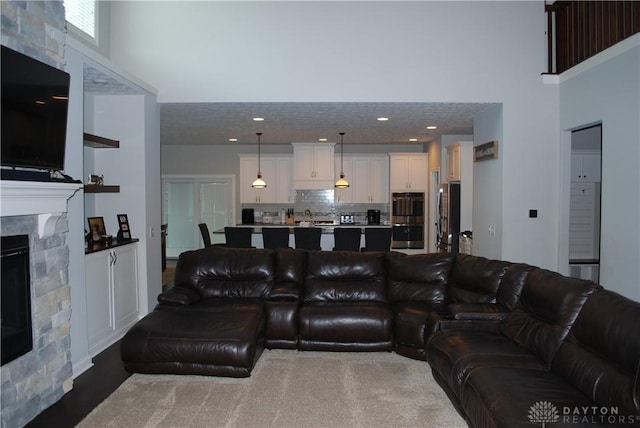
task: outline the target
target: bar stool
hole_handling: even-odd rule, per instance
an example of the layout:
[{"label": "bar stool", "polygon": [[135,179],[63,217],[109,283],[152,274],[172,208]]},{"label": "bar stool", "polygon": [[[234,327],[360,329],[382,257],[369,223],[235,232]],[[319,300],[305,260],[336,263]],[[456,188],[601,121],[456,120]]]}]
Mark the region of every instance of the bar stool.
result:
[{"label": "bar stool", "polygon": [[314,250],[321,250],[320,242],[322,229],[313,227],[305,228],[307,227],[298,227],[294,229],[295,248],[299,249]]},{"label": "bar stool", "polygon": [[227,247],[244,248],[252,248],[251,243],[252,228],[236,227],[225,227],[224,229],[226,245]]},{"label": "bar stool", "polygon": [[275,249],[280,248],[289,248],[289,237],[290,233],[288,227],[262,227],[263,248]]},{"label": "bar stool", "polygon": [[333,232],[334,238],[334,244],[333,251],[354,251],[358,252],[360,249],[361,233],[361,229],[357,227],[335,227]]},{"label": "bar stool", "polygon": [[369,227],[365,229],[365,247],[362,248],[361,251],[383,251],[387,252],[390,251],[391,242],[392,236],[392,228],[373,228]]},{"label": "bar stool", "polygon": [[212,245],[211,240],[211,236],[210,236],[208,227],[206,223],[201,223],[198,225],[202,236],[203,242],[205,248],[210,246]]}]

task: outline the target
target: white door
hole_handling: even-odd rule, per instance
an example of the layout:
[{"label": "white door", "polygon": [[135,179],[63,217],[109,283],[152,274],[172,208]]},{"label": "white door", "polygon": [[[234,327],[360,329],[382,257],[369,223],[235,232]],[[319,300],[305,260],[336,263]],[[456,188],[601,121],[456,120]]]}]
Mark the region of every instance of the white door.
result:
[{"label": "white door", "polygon": [[[176,258],[182,252],[203,247],[203,241],[198,227],[198,223],[206,223],[210,233],[235,224],[235,180],[233,176],[163,176],[162,180],[163,194],[163,223],[168,224],[167,237],[167,258]],[[212,235],[212,242],[224,242],[223,234],[217,241],[215,235]]]}]

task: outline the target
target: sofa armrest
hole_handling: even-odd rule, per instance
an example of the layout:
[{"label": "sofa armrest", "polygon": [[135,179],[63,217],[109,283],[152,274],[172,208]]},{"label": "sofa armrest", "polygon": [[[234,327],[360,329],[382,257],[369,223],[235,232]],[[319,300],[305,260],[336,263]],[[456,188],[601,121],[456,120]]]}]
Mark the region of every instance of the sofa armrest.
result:
[{"label": "sofa armrest", "polygon": [[300,289],[298,285],[294,283],[284,282],[286,283],[279,283],[275,285],[269,294],[268,299],[272,301],[299,301],[301,298],[301,293]]},{"label": "sofa armrest", "polygon": [[500,321],[506,319],[508,313],[498,305],[494,303],[455,303],[448,306],[451,319],[460,320],[473,320]]},{"label": "sofa armrest", "polygon": [[175,286],[170,288],[166,291],[158,295],[158,301],[160,304],[175,305],[189,305],[196,302],[200,300],[200,296],[195,292],[191,290],[184,288]]}]

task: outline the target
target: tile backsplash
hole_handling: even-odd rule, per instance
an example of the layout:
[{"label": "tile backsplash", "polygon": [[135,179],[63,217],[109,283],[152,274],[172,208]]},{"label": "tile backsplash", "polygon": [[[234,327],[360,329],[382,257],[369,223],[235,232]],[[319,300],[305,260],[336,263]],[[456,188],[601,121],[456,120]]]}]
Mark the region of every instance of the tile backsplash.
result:
[{"label": "tile backsplash", "polygon": [[335,190],[331,189],[325,190],[296,190],[295,195],[295,199],[293,204],[243,204],[241,208],[255,208],[256,221],[260,223],[263,213],[273,214],[276,223],[279,221],[279,216],[282,209],[294,208],[296,220],[302,220],[305,210],[310,210],[314,220],[321,221],[335,220],[338,221],[341,213],[353,214],[355,218],[356,223],[367,223],[367,210],[372,209],[377,209],[381,211],[381,224],[389,220],[389,203],[372,203],[368,204],[358,203],[350,203],[336,202],[335,194]]}]

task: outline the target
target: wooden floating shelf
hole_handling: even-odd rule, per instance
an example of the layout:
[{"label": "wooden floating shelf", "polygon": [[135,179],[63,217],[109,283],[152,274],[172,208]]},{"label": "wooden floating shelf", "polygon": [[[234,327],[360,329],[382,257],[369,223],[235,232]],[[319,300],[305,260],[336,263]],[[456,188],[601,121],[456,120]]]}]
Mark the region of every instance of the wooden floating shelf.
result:
[{"label": "wooden floating shelf", "polygon": [[97,148],[119,148],[120,141],[102,137],[87,133],[83,133],[84,145],[88,147]]},{"label": "wooden floating shelf", "polygon": [[84,192],[87,193],[119,193],[120,191],[120,186],[118,185],[84,185]]}]

